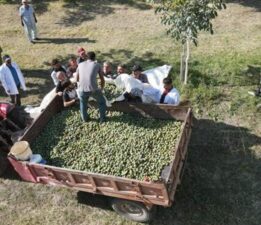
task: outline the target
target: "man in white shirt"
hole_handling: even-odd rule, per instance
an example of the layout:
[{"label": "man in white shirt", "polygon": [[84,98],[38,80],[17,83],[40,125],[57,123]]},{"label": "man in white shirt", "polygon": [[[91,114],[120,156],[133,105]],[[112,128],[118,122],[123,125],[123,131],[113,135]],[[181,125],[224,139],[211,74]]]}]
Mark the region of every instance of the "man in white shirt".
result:
[{"label": "man in white shirt", "polygon": [[34,43],[35,40],[39,40],[39,38],[37,38],[37,32],[36,25],[37,21],[33,7],[30,4],[29,6],[28,0],[22,0],[22,5],[19,9],[19,14],[21,18],[21,23],[25,30],[25,32],[28,38],[31,43]]},{"label": "man in white shirt", "polygon": [[180,101],[180,96],[178,90],[173,87],[172,83],[172,79],[168,77],[163,79],[164,88],[161,92],[161,94],[160,98],[159,103],[164,104],[169,104],[178,105]]},{"label": "man in white shirt", "polygon": [[26,90],[25,81],[22,73],[18,65],[15,63],[11,61],[11,57],[8,55],[4,55],[3,58],[3,63],[1,67],[0,68],[0,80],[5,90],[6,94],[10,96],[11,100],[11,102],[17,105],[21,105],[21,103],[19,91],[20,88],[24,90]]}]

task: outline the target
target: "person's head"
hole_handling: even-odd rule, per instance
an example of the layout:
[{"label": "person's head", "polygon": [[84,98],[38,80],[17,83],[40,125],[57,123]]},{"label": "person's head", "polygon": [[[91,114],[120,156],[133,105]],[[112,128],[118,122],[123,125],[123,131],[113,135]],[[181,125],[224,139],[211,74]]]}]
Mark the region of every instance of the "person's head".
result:
[{"label": "person's head", "polygon": [[112,66],[110,62],[107,61],[103,63],[103,71],[105,74],[112,73]]},{"label": "person's head", "polygon": [[22,5],[25,5],[23,6],[28,7],[29,1],[27,0],[23,0],[21,1]]},{"label": "person's head", "polygon": [[11,57],[8,55],[4,55],[3,57],[3,61],[6,65],[10,65],[11,63]]},{"label": "person's head", "polygon": [[164,89],[169,90],[171,90],[173,87],[172,83],[172,79],[168,77],[167,77],[163,79]]},{"label": "person's head", "polygon": [[56,75],[56,76],[59,81],[63,81],[66,80],[66,74],[62,71],[58,71]]},{"label": "person's head", "polygon": [[61,64],[58,59],[53,59],[51,63],[52,66],[55,71],[58,70],[61,66]]},{"label": "person's head", "polygon": [[68,62],[68,66],[71,67],[77,67],[77,61],[75,56],[71,56]]},{"label": "person's head", "polygon": [[82,47],[78,47],[77,52],[79,57],[86,59],[87,54],[86,56],[86,50]]},{"label": "person's head", "polygon": [[126,66],[123,64],[119,64],[117,67],[117,74],[119,75],[125,73],[126,73]]},{"label": "person's head", "polygon": [[95,53],[92,51],[90,52],[88,52],[87,55],[87,59],[92,60],[90,61],[95,61],[96,57]]},{"label": "person's head", "polygon": [[66,79],[67,80],[62,81],[62,87],[67,90],[71,90],[75,88],[75,86],[70,80]]},{"label": "person's head", "polygon": [[136,64],[137,65],[134,65],[132,69],[133,75],[135,78],[139,78],[139,77],[142,72],[142,67],[141,66]]}]

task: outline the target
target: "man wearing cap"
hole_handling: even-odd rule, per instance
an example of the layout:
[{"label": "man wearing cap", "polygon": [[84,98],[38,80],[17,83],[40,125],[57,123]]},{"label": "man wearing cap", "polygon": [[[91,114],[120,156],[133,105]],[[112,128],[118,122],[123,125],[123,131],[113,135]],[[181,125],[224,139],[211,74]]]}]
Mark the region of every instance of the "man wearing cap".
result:
[{"label": "man wearing cap", "polygon": [[77,51],[78,55],[77,62],[78,65],[82,62],[86,61],[87,57],[85,49],[81,47],[79,47]]},{"label": "man wearing cap", "polygon": [[26,91],[25,80],[21,71],[18,65],[15,63],[11,61],[11,57],[8,55],[4,55],[3,58],[3,63],[1,67],[0,68],[0,80],[6,92],[10,97],[11,98],[11,102],[17,105],[21,105],[19,90],[21,88]]},{"label": "man wearing cap", "polygon": [[28,38],[31,43],[34,43],[34,40],[39,40],[39,38],[37,38],[37,32],[36,25],[37,21],[33,7],[30,4],[29,6],[28,0],[22,0],[22,5],[19,9],[19,14],[21,18],[21,23],[25,30],[25,32]]}]

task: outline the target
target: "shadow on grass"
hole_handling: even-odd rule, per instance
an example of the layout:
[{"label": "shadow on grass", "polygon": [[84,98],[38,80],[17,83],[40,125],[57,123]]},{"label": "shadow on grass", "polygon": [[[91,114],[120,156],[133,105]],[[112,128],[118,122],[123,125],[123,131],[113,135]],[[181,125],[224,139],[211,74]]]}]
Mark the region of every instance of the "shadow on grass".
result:
[{"label": "shadow on grass", "polygon": [[[54,1],[59,1],[57,0],[44,0],[46,1],[40,0],[35,0],[32,2],[33,6],[33,7],[36,13],[36,17],[38,15],[40,15],[48,11],[49,3],[49,2]],[[4,4],[14,4],[18,6],[19,8],[22,5],[20,0],[0,0],[0,5],[1,3]]]},{"label": "shadow on grass", "polygon": [[80,0],[66,0],[64,6],[62,7],[66,8],[66,16],[60,22],[66,26],[77,26],[84,22],[88,20],[93,20],[95,19],[97,15],[104,16],[106,16],[115,12],[115,7],[114,9],[113,5],[118,4],[126,5],[126,7],[131,7],[136,8],[140,10],[146,10],[151,8],[150,5],[149,5],[142,1],[128,0],[92,0],[88,1]]},{"label": "shadow on grass", "polygon": [[[258,147],[261,143],[261,137],[254,135],[247,128],[234,126],[220,122],[215,122],[211,120],[203,119],[195,121],[189,147],[188,158],[181,185],[178,189],[175,196],[175,202],[172,207],[168,208],[159,207],[150,225],[163,225],[178,224],[189,225],[193,224],[210,225],[225,225],[229,224],[250,225],[254,224],[258,225],[260,220],[259,205],[260,187],[261,183],[260,176],[260,172],[261,166],[260,161],[253,153],[253,147]],[[79,192],[77,197],[80,203],[106,210],[111,210],[106,197]],[[17,179],[15,174],[5,175],[5,179]]]},{"label": "shadow on grass", "polygon": [[[22,71],[25,76],[25,77],[27,89],[26,93],[22,92],[22,97],[26,95],[26,96],[30,96],[37,95],[38,97],[38,99],[42,99],[46,94],[54,88],[53,82],[50,75],[51,73],[51,71],[50,70],[42,69],[24,69],[26,70],[22,70]],[[33,104],[35,103],[30,103]]]},{"label": "shadow on grass", "polygon": [[60,44],[77,43],[96,43],[96,40],[92,40],[88,38],[46,38],[40,37],[42,38],[38,41],[34,43],[39,44],[44,44],[49,43],[56,44]]},{"label": "shadow on grass", "polygon": [[189,147],[188,158],[185,171],[181,185],[176,194],[175,204],[170,208],[159,208],[152,225],[179,224],[187,225],[196,224],[220,225],[235,224],[243,225],[248,224],[257,224],[261,221],[258,204],[260,204],[260,187],[261,183],[260,176],[261,163],[259,159],[254,156],[252,148],[261,145],[261,137],[252,134],[247,128],[234,126],[223,123],[218,123],[211,120],[202,120],[195,122]]},{"label": "shadow on grass", "polygon": [[135,55],[134,51],[130,50],[122,49],[111,49],[104,53],[98,51],[96,54],[99,62],[110,61],[113,65],[113,69],[117,70],[116,69],[117,65],[120,64],[125,64],[127,69],[127,73],[131,74],[131,68],[132,68],[134,64],[138,64],[142,66],[143,70],[149,69],[166,64],[166,62],[161,59],[154,56],[152,52],[147,52],[139,56]]},{"label": "shadow on grass", "polygon": [[261,1],[259,0],[228,0],[225,2],[230,3],[237,3],[247,7],[252,7],[256,9],[256,11],[261,12]]}]

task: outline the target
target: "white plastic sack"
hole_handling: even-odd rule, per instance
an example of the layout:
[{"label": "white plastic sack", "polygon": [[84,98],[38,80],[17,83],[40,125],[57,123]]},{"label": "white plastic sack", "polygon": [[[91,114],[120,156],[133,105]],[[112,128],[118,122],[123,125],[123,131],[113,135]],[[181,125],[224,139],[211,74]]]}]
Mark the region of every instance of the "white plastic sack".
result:
[{"label": "white plastic sack", "polygon": [[142,73],[146,74],[147,77],[149,82],[152,86],[153,87],[160,90],[163,89],[163,79],[167,77],[172,67],[169,65],[165,65],[158,67],[148,70],[147,70]]},{"label": "white plastic sack", "polygon": [[118,89],[121,89],[126,91],[129,92],[133,89],[137,88],[138,89],[143,90],[143,86],[141,81],[137,79],[136,79],[130,75],[126,74],[121,74],[114,80],[115,84]]}]

